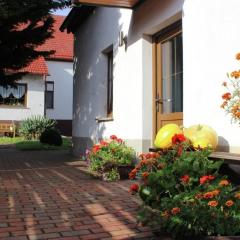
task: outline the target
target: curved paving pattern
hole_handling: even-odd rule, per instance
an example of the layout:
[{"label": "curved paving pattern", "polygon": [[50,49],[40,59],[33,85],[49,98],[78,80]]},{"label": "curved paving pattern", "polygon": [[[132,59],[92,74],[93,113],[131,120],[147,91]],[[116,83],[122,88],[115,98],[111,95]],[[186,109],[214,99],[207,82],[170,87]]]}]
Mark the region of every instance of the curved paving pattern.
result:
[{"label": "curved paving pattern", "polygon": [[63,239],[70,240],[81,239],[85,240],[98,239],[156,239],[148,228],[140,227],[136,222],[136,213],[138,206],[138,200],[128,193],[129,181],[123,181],[116,183],[107,183],[90,177],[83,172],[83,163],[79,161],[74,160],[68,152],[64,151],[59,152],[55,151],[47,152],[19,152],[15,150],[6,150],[0,149],[0,239],[12,240]]}]

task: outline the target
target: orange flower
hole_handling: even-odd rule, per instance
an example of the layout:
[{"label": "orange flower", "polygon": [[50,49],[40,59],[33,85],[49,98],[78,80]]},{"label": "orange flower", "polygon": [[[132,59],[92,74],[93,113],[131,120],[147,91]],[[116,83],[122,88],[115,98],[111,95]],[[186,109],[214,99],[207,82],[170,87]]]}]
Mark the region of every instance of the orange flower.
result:
[{"label": "orange flower", "polygon": [[142,176],[145,180],[149,175],[149,173],[148,172],[144,172],[143,174],[142,172]]},{"label": "orange flower", "polygon": [[231,99],[231,93],[227,92],[228,93],[224,93],[222,96],[222,100],[223,99],[227,101]]},{"label": "orange flower", "polygon": [[152,156],[152,153],[148,153],[145,155],[146,159],[148,159],[152,158],[153,154]]},{"label": "orange flower", "polygon": [[240,60],[240,53],[237,53],[236,55],[236,59],[239,60]]},{"label": "orange flower", "polygon": [[228,186],[230,184],[228,180],[222,180],[218,183],[220,184],[218,185],[223,187],[224,186]]},{"label": "orange flower", "polygon": [[162,217],[168,218],[170,214],[169,213],[167,210],[162,213]]},{"label": "orange flower", "polygon": [[215,177],[211,175],[205,175],[207,176],[202,176],[199,181],[200,183],[200,185],[206,184],[205,183],[210,181],[211,180],[215,179]]},{"label": "orange flower", "polygon": [[178,214],[181,210],[180,208],[176,207],[174,208],[172,208],[171,213],[174,215]]},{"label": "orange flower", "polygon": [[240,72],[238,71],[234,71],[231,73],[231,77],[234,77],[236,79],[240,77]]},{"label": "orange flower", "polygon": [[208,206],[212,207],[216,207],[218,204],[218,202],[216,201],[209,201],[208,204]]},{"label": "orange flower", "polygon": [[234,202],[232,200],[228,200],[225,204],[225,206],[230,207],[234,205]]},{"label": "orange flower", "polygon": [[227,106],[228,102],[226,101],[224,101],[220,107],[222,108],[226,108],[224,107]]},{"label": "orange flower", "polygon": [[212,192],[208,192],[204,194],[203,193],[203,198],[206,199],[210,199],[214,197],[214,194]]},{"label": "orange flower", "polygon": [[161,164],[158,164],[157,168],[159,169],[163,169],[165,166],[165,164],[163,163],[159,163]]},{"label": "orange flower", "polygon": [[129,179],[135,179],[137,171],[137,170],[135,167],[129,174]]},{"label": "orange flower", "polygon": [[195,195],[195,198],[198,199],[202,199],[203,197],[204,196],[200,193],[199,193]]},{"label": "orange flower", "polygon": [[220,191],[220,190],[217,189],[217,190],[212,191],[212,193],[214,196],[214,197],[219,195]]},{"label": "orange flower", "polygon": [[219,196],[220,190],[213,190],[215,191],[207,192],[204,194],[203,193],[203,198],[206,199],[210,199],[217,196],[218,194]]},{"label": "orange flower", "polygon": [[240,199],[240,192],[239,192],[235,194],[235,198]]},{"label": "orange flower", "polygon": [[141,163],[141,166],[147,165],[148,161],[149,160],[143,160],[145,159],[141,160],[140,165]]}]

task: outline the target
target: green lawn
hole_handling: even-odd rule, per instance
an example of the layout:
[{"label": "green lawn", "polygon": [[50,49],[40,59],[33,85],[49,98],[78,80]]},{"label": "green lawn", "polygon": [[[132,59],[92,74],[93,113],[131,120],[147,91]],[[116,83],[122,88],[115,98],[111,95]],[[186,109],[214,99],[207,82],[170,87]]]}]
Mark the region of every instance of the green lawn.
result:
[{"label": "green lawn", "polygon": [[7,145],[11,144],[15,145],[18,150],[63,150],[70,149],[71,145],[71,140],[67,138],[63,138],[63,145],[58,147],[40,143],[40,141],[38,140],[25,140],[24,138],[20,137],[11,138],[9,137],[0,137],[0,145]]},{"label": "green lawn", "polygon": [[9,137],[0,137],[0,145],[2,145],[15,144],[24,140],[22,137],[17,137],[13,138]]}]

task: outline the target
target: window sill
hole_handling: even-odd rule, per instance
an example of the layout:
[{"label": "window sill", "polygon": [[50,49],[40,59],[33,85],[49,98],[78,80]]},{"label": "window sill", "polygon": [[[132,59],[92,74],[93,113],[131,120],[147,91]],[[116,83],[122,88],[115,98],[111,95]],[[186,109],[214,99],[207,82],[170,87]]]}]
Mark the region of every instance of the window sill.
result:
[{"label": "window sill", "polygon": [[0,108],[9,109],[30,109],[28,107],[24,106],[18,106],[4,105],[0,105]]},{"label": "window sill", "polygon": [[105,122],[109,122],[114,121],[113,117],[96,117],[95,120],[97,123]]}]

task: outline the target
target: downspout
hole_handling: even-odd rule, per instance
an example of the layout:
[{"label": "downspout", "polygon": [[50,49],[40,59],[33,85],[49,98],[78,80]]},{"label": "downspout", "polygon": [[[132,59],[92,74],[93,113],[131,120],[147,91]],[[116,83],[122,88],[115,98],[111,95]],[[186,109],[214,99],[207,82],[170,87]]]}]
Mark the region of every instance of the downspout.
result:
[{"label": "downspout", "polygon": [[44,117],[46,117],[46,80],[47,76],[44,74],[43,78],[44,80],[44,104],[43,102],[44,106]]}]

